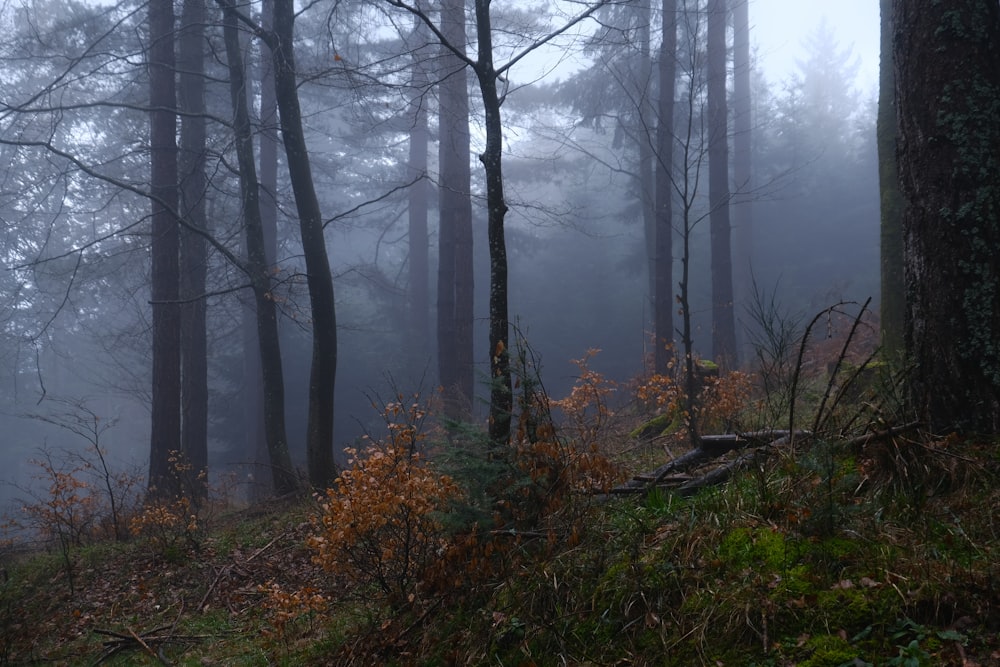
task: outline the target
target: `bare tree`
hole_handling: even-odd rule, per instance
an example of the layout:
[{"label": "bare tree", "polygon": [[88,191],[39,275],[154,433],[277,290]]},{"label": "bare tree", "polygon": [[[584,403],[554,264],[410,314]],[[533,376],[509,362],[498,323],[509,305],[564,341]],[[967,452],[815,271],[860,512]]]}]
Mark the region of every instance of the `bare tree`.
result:
[{"label": "bare tree", "polygon": [[508,267],[504,223],[508,207],[504,197],[503,156],[503,129],[501,111],[508,83],[505,76],[512,66],[529,54],[593,15],[600,7],[613,3],[609,0],[582,5],[582,10],[559,27],[544,35],[528,40],[528,45],[514,52],[503,64],[497,65],[494,60],[494,36],[490,0],[475,0],[475,30],[477,47],[475,60],[465,54],[464,50],[450,41],[440,26],[418,5],[402,0],[386,0],[387,4],[400,8],[419,17],[446,47],[472,70],[478,82],[483,104],[486,145],[480,158],[485,170],[490,264],[489,309],[489,352],[491,387],[490,392],[489,438],[494,447],[504,446],[510,441],[513,403],[509,348]]},{"label": "bare tree", "polygon": [[235,10],[228,7],[224,11],[224,33],[230,81],[243,216],[247,251],[247,270],[253,292],[256,311],[256,330],[263,390],[263,419],[274,488],[279,494],[294,491],[299,485],[291,464],[287,442],[284,411],[285,407],[283,373],[277,323],[277,310],[272,293],[272,280],[267,259],[265,236],[260,207],[242,56]]},{"label": "bare tree", "polygon": [[[236,14],[270,49],[274,71],[275,89],[283,145],[297,211],[306,270],[312,320],[312,358],[310,374],[308,420],[306,434],[306,450],[309,481],[316,488],[328,487],[337,475],[333,452],[334,399],[337,360],[337,325],[333,282],[325,243],[324,224],[315,187],[303,128],[293,44],[295,14],[292,0],[274,0],[273,29],[267,30],[243,14]],[[216,0],[228,11],[237,12],[231,0]]]}]

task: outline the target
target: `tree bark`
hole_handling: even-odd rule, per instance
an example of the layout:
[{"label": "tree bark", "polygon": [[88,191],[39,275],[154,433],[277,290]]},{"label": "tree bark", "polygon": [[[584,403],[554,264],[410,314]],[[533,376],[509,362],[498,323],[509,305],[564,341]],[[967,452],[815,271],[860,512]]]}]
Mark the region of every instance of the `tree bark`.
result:
[{"label": "tree bark", "polygon": [[[259,140],[258,197],[264,247],[264,259],[269,275],[273,276],[277,254],[277,221],[278,153],[279,139],[277,130],[278,118],[274,84],[273,68],[269,58],[261,56],[258,62],[258,77],[260,88],[260,111],[258,132]],[[257,330],[258,324],[255,300],[244,304],[244,421],[246,452],[247,459],[254,462],[255,468],[270,469],[271,457],[264,420],[265,410],[265,394],[261,364],[261,350]],[[253,498],[261,499],[273,492],[273,476],[254,473],[251,492]],[[264,31],[273,31],[273,0],[263,0],[261,7],[261,26]],[[274,352],[280,360],[280,342]],[[278,318],[278,335],[280,340],[280,318]],[[284,387],[280,405],[284,406]],[[286,437],[282,427],[282,441]]]},{"label": "tree bark", "polygon": [[734,196],[732,211],[733,217],[733,265],[735,306],[745,308],[752,298],[753,200],[752,165],[752,145],[753,129],[751,79],[749,0],[734,0],[732,9],[734,29],[733,52],[733,158]]},{"label": "tree bark", "polygon": [[478,51],[475,69],[484,105],[486,137],[486,147],[480,158],[486,174],[490,268],[489,313],[490,396],[489,439],[494,448],[505,446],[510,442],[513,401],[509,351],[508,274],[504,222],[508,208],[505,202],[502,166],[502,145],[501,102],[497,87],[497,77],[493,60],[492,30],[489,0],[475,0]]},{"label": "tree bark", "polygon": [[[205,289],[207,272],[207,250],[204,236],[185,228],[181,233],[180,273],[181,309],[182,415],[181,448],[191,469],[185,476],[183,491],[199,501],[207,497],[208,449],[208,374]],[[184,114],[181,126],[180,180],[181,213],[188,225],[206,231],[206,211],[207,181],[205,172],[206,150],[204,55],[205,0],[184,0],[179,37],[179,107]]]},{"label": "tree bark", "polygon": [[654,370],[657,374],[667,375],[674,357],[673,343],[674,337],[673,232],[672,212],[673,194],[674,99],[676,86],[677,16],[676,0],[662,0],[662,36],[658,62],[659,89],[656,138],[655,186],[656,190],[655,275],[654,326],[655,337]]},{"label": "tree bark", "polygon": [[893,0],[894,58],[897,93],[899,176],[903,197],[904,276],[907,300],[905,347],[914,370],[908,376],[908,392],[915,414],[935,431],[957,430],[995,434],[1000,426],[1000,282],[1000,160],[1000,6],[995,2],[959,0],[944,4],[936,0]]},{"label": "tree bark", "polygon": [[247,99],[243,60],[235,11],[231,6],[226,6],[224,18],[224,34],[230,78],[230,92],[234,121],[235,141],[239,171],[242,209],[247,253],[246,271],[250,279],[255,305],[260,377],[254,380],[263,387],[263,421],[274,490],[281,495],[298,489],[298,481],[291,462],[286,433],[284,407],[285,403],[283,373],[277,322],[277,308],[271,293],[272,281],[266,254],[266,242],[259,201],[259,193]]},{"label": "tree bark", "polygon": [[270,38],[282,138],[299,220],[311,307],[313,344],[310,379],[306,453],[309,479],[314,488],[326,488],[337,477],[333,454],[334,394],[337,359],[337,336],[334,288],[326,248],[322,216],[314,185],[303,129],[298,95],[293,44],[294,22],[294,0],[274,0],[274,30]]},{"label": "tree bark", "polygon": [[174,13],[172,0],[151,0],[148,7],[149,28],[150,140],[150,190],[152,197],[151,232],[151,281],[153,346],[150,460],[148,486],[151,497],[170,498],[180,492],[169,460],[172,453],[180,451],[180,403],[181,381],[179,306],[177,302],[179,286],[179,226],[175,216],[178,199],[178,175],[176,133],[176,100],[174,38]]},{"label": "tree bark", "polygon": [[429,351],[430,313],[429,282],[429,236],[428,232],[429,184],[427,177],[429,133],[428,120],[428,75],[423,60],[426,52],[423,48],[427,32],[422,22],[418,18],[412,35],[415,41],[410,79],[411,92],[410,101],[411,125],[409,133],[408,177],[415,180],[408,191],[409,286],[409,330],[406,338],[408,349],[407,359],[410,373],[417,378],[427,364]]},{"label": "tree bark", "polygon": [[896,139],[897,133],[894,77],[892,51],[892,0],[880,0],[881,20],[879,87],[877,126],[881,222],[881,288],[880,311],[881,336],[883,355],[891,361],[897,361],[904,350],[905,302],[905,290],[903,280],[903,237],[901,223],[903,204],[900,193],[896,160]]},{"label": "tree bark", "polygon": [[[444,393],[446,415],[453,419],[469,418],[474,389],[474,361],[472,331],[473,316],[472,217],[468,86],[466,64],[448,47],[442,46],[443,69],[441,73],[439,124],[439,216],[438,333],[439,376]],[[465,32],[466,18],[464,2],[460,0],[445,0],[442,4],[441,33],[451,46],[463,53],[467,42]]]},{"label": "tree bark", "polygon": [[731,245],[731,230],[729,210],[728,109],[727,100],[726,35],[727,13],[726,0],[709,0],[707,12],[707,97],[709,136],[709,187],[712,285],[713,359],[724,367],[732,367],[737,363],[735,337]]}]

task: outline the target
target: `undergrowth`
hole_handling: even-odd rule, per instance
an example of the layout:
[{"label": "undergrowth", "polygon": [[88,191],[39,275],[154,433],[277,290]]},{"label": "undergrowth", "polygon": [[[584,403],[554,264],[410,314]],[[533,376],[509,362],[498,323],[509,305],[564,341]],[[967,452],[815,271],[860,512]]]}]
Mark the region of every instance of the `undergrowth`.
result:
[{"label": "undergrowth", "polygon": [[[566,397],[551,400],[522,364],[516,439],[499,452],[476,427],[437,423],[418,396],[398,395],[380,404],[386,431],[365,441],[333,488],[315,496],[205,517],[207,509],[183,502],[131,512],[137,535],[111,542],[75,530],[57,538],[71,512],[54,517],[51,553],[23,553],[9,543],[0,555],[0,664],[401,665],[1000,665],[1000,544],[994,508],[1000,505],[1000,457],[994,441],[931,436],[909,427],[891,400],[893,381],[870,367],[868,352],[854,352],[865,321],[832,308],[826,315],[834,363],[823,362],[771,332],[780,345],[764,355],[758,374],[721,373],[700,378],[695,401],[684,395],[678,378],[657,375],[626,384],[614,383],[589,368],[589,355],[578,361],[579,383]],[[774,428],[760,415],[780,416],[795,438],[765,443],[729,481],[684,498],[660,486],[623,494],[621,484],[647,464],[654,467],[710,431]],[[72,503],[62,485],[52,497]]]}]

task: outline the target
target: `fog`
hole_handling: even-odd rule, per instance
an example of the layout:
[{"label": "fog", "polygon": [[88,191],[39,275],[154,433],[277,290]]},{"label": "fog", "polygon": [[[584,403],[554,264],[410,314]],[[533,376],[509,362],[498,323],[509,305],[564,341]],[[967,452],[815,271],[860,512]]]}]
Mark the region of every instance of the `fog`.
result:
[{"label": "fog", "polygon": [[[0,423],[4,431],[0,456],[0,500],[11,509],[42,481],[32,479],[41,450],[72,467],[72,456],[97,443],[117,468],[143,475],[149,455],[151,345],[146,180],[147,143],[142,74],[94,67],[96,85],[58,84],[58,57],[22,60],[32,37],[9,4],[1,21],[12,29],[1,48],[6,104],[0,123],[6,169],[0,200],[2,263]],[[619,94],[597,102],[590,78],[612,84],[597,48],[583,43],[595,26],[586,23],[549,67],[536,61],[512,70],[504,109],[510,321],[551,397],[565,396],[579,372],[572,362],[599,348],[590,365],[614,380],[625,383],[650,369],[652,311],[642,207],[632,164],[637,159]],[[752,206],[753,234],[746,254],[733,256],[737,326],[744,363],[752,362],[745,329],[757,326],[747,310],[753,293],[749,279],[788,316],[808,316],[840,300],[879,299],[878,186],[875,141],[875,87],[878,63],[878,3],[750,0],[753,71],[752,187],[743,193],[743,206]],[[335,449],[340,450],[381,425],[371,402],[397,393],[435,395],[438,379],[434,353],[415,360],[405,352],[415,332],[408,330],[407,139],[406,101],[398,89],[402,65],[376,68],[399,43],[358,36],[371,17],[349,16],[333,30],[325,22],[329,7],[306,12],[299,20],[301,68],[317,75],[301,85],[309,145],[322,207],[337,299],[339,339]],[[209,477],[214,483],[229,475],[234,498],[247,499],[249,477],[263,474],[249,440],[258,415],[247,415],[242,320],[249,297],[245,277],[214,250],[208,259]],[[287,422],[294,463],[303,466],[309,378],[309,310],[293,199],[282,162],[279,171],[278,268]],[[475,418],[482,425],[488,396],[488,257],[482,167],[477,156],[483,149],[482,108],[470,77],[474,270]],[[239,208],[230,137],[221,123],[209,129],[211,187],[206,192],[215,237],[236,253],[241,252]],[[711,287],[708,220],[691,228],[691,290],[695,353],[712,356]],[[103,97],[122,107],[103,116],[81,106],[60,113],[16,111],[18,105],[36,106],[32,91],[52,85],[46,100]],[[437,246],[437,190],[430,202],[431,323],[434,317]],[[230,118],[223,84],[212,84],[209,114]],[[51,127],[51,141],[76,162],[18,141],[45,136]],[[81,53],[98,30],[82,28],[67,37]],[[138,192],[89,176],[82,164],[132,184]],[[436,121],[431,121],[430,173],[437,170]],[[92,9],[84,3],[70,12],[84,26]],[[138,48],[123,34],[108,50]],[[54,18],[33,30],[63,30]],[[697,211],[706,212],[705,192],[693,198]],[[692,182],[703,175],[698,166],[688,168]]]}]

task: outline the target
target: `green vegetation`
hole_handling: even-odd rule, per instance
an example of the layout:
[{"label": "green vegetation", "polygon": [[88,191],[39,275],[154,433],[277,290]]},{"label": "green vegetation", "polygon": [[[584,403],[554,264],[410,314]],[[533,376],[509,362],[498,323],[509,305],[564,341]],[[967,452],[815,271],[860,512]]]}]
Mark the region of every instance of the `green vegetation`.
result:
[{"label": "green vegetation", "polygon": [[[994,442],[891,432],[859,439],[874,396],[863,386],[848,394],[858,403],[825,403],[830,416],[819,420],[799,401],[802,422],[830,424],[829,430],[796,440],[794,448],[773,443],[725,485],[710,486],[688,499],[660,487],[634,494],[608,493],[659,445],[628,440],[629,431],[677,404],[677,386],[660,377],[632,389],[611,386],[581,363],[581,384],[566,399],[524,398],[518,445],[487,465],[447,454],[463,447],[475,453],[474,432],[452,429],[451,443],[409,398],[385,404],[386,437],[359,450],[336,492],[238,511],[201,511],[196,520],[186,507],[137,510],[129,525],[146,528],[121,541],[53,542],[52,553],[4,552],[0,582],[0,664],[320,665],[345,664],[449,665],[548,665],[575,664],[871,666],[995,664],[1000,651],[1000,539],[993,508],[1000,505],[1000,461]],[[765,397],[747,396],[744,376],[710,382],[699,397],[698,409],[719,424],[750,419]],[[612,389],[638,397],[611,410]],[[573,436],[560,439],[554,414]],[[682,432],[673,444],[690,441]]]}]

